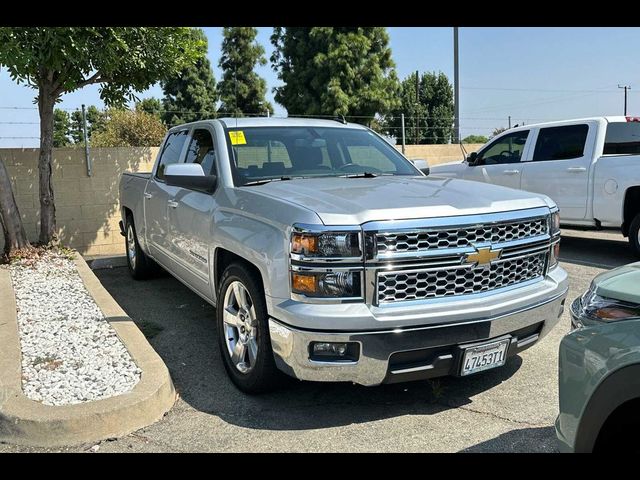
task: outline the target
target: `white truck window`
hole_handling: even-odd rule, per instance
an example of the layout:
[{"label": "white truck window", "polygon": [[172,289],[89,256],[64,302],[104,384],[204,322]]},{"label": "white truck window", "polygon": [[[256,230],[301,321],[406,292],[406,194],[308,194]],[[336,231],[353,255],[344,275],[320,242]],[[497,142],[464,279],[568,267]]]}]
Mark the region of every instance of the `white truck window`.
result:
[{"label": "white truck window", "polygon": [[521,161],[523,151],[529,134],[528,130],[511,133],[504,136],[492,143],[478,154],[478,159],[475,165],[489,165],[500,164],[517,163]]},{"label": "white truck window", "polygon": [[588,132],[588,125],[583,124],[574,125],[544,128],[540,129],[532,161],[564,160],[582,157],[584,153],[584,149]]},{"label": "white truck window", "polygon": [[635,155],[640,154],[640,123],[636,122],[617,122],[608,124],[607,128],[603,153],[605,155]]}]

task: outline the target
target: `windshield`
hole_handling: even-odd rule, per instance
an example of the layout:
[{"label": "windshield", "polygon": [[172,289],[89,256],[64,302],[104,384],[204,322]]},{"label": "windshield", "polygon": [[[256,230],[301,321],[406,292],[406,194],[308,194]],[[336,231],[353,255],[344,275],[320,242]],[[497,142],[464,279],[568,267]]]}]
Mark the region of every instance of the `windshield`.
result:
[{"label": "windshield", "polygon": [[397,152],[394,147],[370,131],[359,129],[320,127],[284,127],[273,127],[230,128],[228,131],[233,153],[232,169],[234,174],[234,183],[238,186],[273,179],[304,177],[367,175],[367,176],[388,175],[420,175],[415,167]]}]

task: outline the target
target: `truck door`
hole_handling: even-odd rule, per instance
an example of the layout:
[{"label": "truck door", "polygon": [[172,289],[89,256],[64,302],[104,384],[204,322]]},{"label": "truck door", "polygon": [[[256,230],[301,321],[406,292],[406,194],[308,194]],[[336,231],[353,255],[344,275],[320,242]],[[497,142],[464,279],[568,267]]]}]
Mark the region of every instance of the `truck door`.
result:
[{"label": "truck door", "polygon": [[146,240],[151,256],[165,266],[170,266],[168,215],[169,202],[180,188],[167,185],[164,179],[164,173],[166,166],[180,161],[188,133],[188,128],[170,134],[165,141],[155,170],[147,183],[144,195],[146,234]]},{"label": "truck door", "polygon": [[585,218],[587,206],[589,170],[591,162],[595,140],[596,124],[583,123],[556,127],[540,128],[537,137],[531,160],[524,163],[522,182],[522,189],[532,192],[546,194],[555,201],[560,209],[561,220],[581,220]]},{"label": "truck door", "polygon": [[[212,194],[183,188],[179,188],[172,197],[168,212],[171,244],[170,251],[179,263],[180,277],[206,297],[211,297],[212,291],[210,284],[210,264],[209,247],[211,243],[213,212],[217,205],[216,196],[219,189]],[[186,150],[185,163],[197,163],[201,165],[206,175],[217,175],[216,155],[212,130],[203,126],[194,128]]]},{"label": "truck door", "polygon": [[484,182],[514,188],[520,188],[522,168],[521,163],[529,134],[529,130],[522,130],[501,136],[478,152],[477,160],[464,171],[464,179]]}]

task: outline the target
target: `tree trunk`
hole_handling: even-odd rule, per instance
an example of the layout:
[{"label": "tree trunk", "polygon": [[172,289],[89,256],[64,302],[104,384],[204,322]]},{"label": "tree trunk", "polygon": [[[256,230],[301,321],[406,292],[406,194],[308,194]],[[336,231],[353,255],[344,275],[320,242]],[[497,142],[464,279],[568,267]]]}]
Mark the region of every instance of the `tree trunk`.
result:
[{"label": "tree trunk", "polygon": [[55,210],[54,195],[51,181],[52,173],[52,158],[55,97],[53,86],[44,81],[39,87],[38,103],[40,119],[40,148],[38,165],[39,175],[40,224],[40,231],[39,240],[41,244],[45,245],[57,241],[57,234]]},{"label": "tree trunk", "polygon": [[0,161],[0,221],[4,234],[4,254],[9,255],[17,249],[28,248],[30,245],[26,235],[20,214],[15,199],[7,170],[1,158]]}]

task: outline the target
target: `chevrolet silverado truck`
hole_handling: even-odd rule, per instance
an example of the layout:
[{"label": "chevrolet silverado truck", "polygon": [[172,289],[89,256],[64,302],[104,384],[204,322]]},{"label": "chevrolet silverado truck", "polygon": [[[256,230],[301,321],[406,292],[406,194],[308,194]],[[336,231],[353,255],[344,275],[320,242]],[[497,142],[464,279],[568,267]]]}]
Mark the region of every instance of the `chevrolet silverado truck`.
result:
[{"label": "chevrolet silverado truck", "polygon": [[244,392],[255,393],[273,388],[284,373],[304,381],[346,381],[369,386],[448,375],[465,376],[503,365],[506,359],[533,345],[556,324],[564,308],[568,275],[558,264],[559,221],[557,205],[545,196],[497,186],[425,175],[378,134],[363,126],[330,120],[259,118],[221,119],[186,124],[169,129],[150,174],[123,173],[120,183],[121,221],[130,272],[135,279],[145,278],[157,263],[216,308],[216,325],[222,362],[233,383]]},{"label": "chevrolet silverado truck", "polygon": [[464,161],[432,166],[431,170],[435,175],[479,181],[545,194],[554,200],[561,211],[561,224],[589,229],[614,228],[623,231],[636,255],[640,255],[640,117],[600,117],[529,125],[510,129],[471,154]]}]

